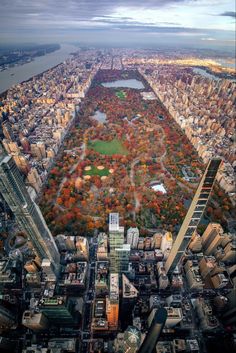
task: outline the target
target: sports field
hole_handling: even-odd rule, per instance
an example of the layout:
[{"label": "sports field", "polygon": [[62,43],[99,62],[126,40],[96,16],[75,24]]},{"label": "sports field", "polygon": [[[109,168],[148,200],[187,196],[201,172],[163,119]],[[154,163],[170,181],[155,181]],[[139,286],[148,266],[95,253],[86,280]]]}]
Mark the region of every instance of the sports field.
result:
[{"label": "sports field", "polygon": [[103,141],[99,140],[91,141],[88,142],[88,148],[94,150],[99,153],[105,155],[112,155],[117,154],[124,155],[128,155],[128,150],[123,145],[121,141],[117,139],[113,139],[112,141]]}]

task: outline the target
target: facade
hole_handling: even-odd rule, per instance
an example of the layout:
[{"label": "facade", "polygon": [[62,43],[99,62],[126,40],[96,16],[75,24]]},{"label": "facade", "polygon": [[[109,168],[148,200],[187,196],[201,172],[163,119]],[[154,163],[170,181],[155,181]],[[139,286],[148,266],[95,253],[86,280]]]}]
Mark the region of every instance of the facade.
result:
[{"label": "facade", "polygon": [[8,205],[15,216],[18,223],[22,230],[26,232],[28,238],[32,243],[36,254],[40,259],[48,258],[52,263],[55,269],[58,268],[60,261],[60,256],[54,240],[47,226],[39,208],[31,199],[28,193],[18,169],[11,156],[6,155],[0,147],[0,190]]},{"label": "facade", "polygon": [[221,164],[221,159],[212,159],[209,163],[199,184],[196,192],[188,211],[186,216],[175,241],[165,265],[166,272],[172,274],[178,264],[184,255],[193,234],[196,229],[203,214],[209,198],[211,191],[213,187],[217,172]]}]

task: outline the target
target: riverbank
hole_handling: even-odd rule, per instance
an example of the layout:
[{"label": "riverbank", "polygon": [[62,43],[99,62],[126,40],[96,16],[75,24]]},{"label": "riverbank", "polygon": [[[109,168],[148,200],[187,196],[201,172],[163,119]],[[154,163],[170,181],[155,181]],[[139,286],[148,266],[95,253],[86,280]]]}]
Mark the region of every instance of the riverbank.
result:
[{"label": "riverbank", "polygon": [[37,75],[41,74],[46,71],[52,68],[65,61],[69,57],[71,53],[76,51],[77,47],[70,45],[61,45],[61,49],[58,50],[52,53],[47,54],[43,56],[35,58],[35,60],[29,63],[19,66],[11,68],[11,69],[0,72],[0,91],[1,97],[11,87],[16,84],[26,81]]}]

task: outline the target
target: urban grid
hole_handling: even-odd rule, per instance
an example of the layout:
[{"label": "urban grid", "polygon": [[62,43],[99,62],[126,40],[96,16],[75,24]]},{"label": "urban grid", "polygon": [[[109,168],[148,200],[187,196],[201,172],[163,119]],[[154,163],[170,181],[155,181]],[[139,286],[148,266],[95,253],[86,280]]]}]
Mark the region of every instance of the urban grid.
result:
[{"label": "urban grid", "polygon": [[234,352],[236,339],[236,278],[235,157],[235,80],[232,70],[223,69],[212,60],[195,55],[190,59],[187,53],[149,51],[138,49],[93,49],[77,48],[64,62],[28,80],[13,86],[1,95],[0,104],[1,139],[0,154],[0,351],[11,353],[61,353],[65,352],[98,353],[181,353]]}]

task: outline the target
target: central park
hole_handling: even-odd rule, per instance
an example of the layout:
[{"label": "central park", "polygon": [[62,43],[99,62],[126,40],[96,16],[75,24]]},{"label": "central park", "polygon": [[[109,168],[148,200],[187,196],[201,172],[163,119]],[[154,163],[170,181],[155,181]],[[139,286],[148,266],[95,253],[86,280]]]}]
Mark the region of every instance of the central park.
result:
[{"label": "central park", "polygon": [[[53,234],[66,233],[77,234],[83,232],[87,234],[91,233],[96,229],[105,229],[109,212],[118,212],[122,218],[125,226],[138,226],[143,234],[149,229],[161,227],[173,231],[177,230],[183,219],[203,171],[204,167],[192,145],[161,103],[157,97],[153,97],[152,89],[137,71],[100,70],[95,77],[81,106],[75,122],[62,146],[51,170],[40,201],[40,206]],[[126,82],[131,81],[138,84],[127,88]],[[186,179],[186,171],[191,176],[191,180]],[[117,81],[120,86],[115,87]]]}]

